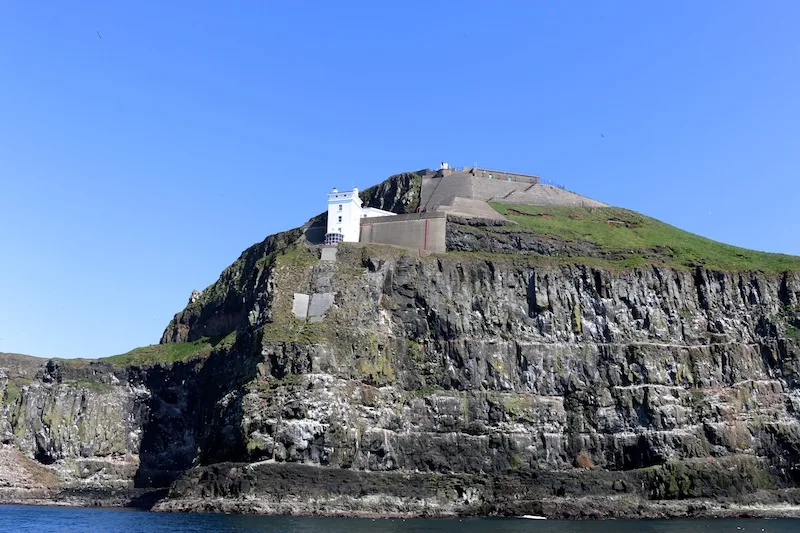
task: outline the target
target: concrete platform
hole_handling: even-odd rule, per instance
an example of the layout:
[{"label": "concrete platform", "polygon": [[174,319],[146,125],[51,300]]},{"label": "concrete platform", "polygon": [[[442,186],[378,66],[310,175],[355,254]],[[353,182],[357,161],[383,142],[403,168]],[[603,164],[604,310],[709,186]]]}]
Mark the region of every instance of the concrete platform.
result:
[{"label": "concrete platform", "polygon": [[294,297],[292,311],[295,317],[302,320],[306,320],[308,315],[309,301],[309,295],[300,293],[294,293]]},{"label": "concrete platform", "polygon": [[489,220],[495,220],[508,222],[508,219],[493,209],[486,201],[456,197],[453,200],[451,205],[443,205],[436,208],[437,211],[452,215],[468,218],[479,218]]},{"label": "concrete platform", "polygon": [[321,261],[336,261],[337,248],[332,246],[326,246],[321,249]]},{"label": "concrete platform", "polygon": [[421,204],[422,212],[439,211],[465,217],[504,219],[487,203],[493,201],[530,205],[604,207],[608,205],[596,200],[553,186],[522,181],[510,181],[499,179],[489,179],[488,175],[460,171],[422,179]]},{"label": "concrete platform", "polygon": [[334,293],[316,293],[312,295],[308,312],[309,322],[321,322],[324,318],[325,314],[334,303]]}]

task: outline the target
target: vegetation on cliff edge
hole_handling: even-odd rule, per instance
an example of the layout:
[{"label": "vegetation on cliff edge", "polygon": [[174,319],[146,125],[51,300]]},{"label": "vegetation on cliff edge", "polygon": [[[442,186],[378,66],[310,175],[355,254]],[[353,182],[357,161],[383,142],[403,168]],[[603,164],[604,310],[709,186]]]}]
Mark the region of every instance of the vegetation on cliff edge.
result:
[{"label": "vegetation on cliff edge", "polygon": [[630,210],[610,207],[600,208],[516,205],[495,202],[491,204],[493,208],[517,224],[512,231],[523,231],[570,240],[589,241],[608,253],[615,253],[627,261],[640,259],[642,263],[653,262],[654,255],[665,265],[682,268],[699,266],[713,270],[754,270],[768,272],[780,272],[790,270],[800,270],[800,257],[756,251],[724,244],[683,230]]},{"label": "vegetation on cliff edge", "polygon": [[209,355],[214,348],[219,345],[232,345],[235,339],[235,332],[221,339],[212,339],[205,337],[192,342],[182,342],[158,344],[136,348],[126,353],[99,359],[118,366],[145,366],[159,364],[167,364]]}]

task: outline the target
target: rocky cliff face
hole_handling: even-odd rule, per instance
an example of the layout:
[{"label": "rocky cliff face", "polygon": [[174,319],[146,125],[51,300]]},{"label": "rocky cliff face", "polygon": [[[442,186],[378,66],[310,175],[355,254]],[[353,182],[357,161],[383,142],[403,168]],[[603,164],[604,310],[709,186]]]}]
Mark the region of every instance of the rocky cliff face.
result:
[{"label": "rocky cliff face", "polygon": [[[276,261],[265,286],[273,287],[272,319],[282,315],[293,292],[312,288],[336,290],[336,305],[323,324],[295,325],[286,338],[275,340],[275,321],[253,325],[261,350],[257,377],[238,393],[224,420],[234,435],[228,455],[214,460],[311,464],[363,472],[419,472],[476,476],[481,479],[535,472],[567,474],[579,468],[586,480],[617,473],[606,489],[651,498],[734,496],[737,491],[794,486],[800,437],[797,415],[797,341],[787,336],[800,299],[800,274],[771,275],[680,270],[653,267],[617,270],[512,257],[443,256],[421,259],[393,251],[342,246],[336,264],[322,264],[309,257],[306,269],[296,268],[297,258]],[[703,477],[709,465],[735,467],[742,477],[716,485]],[[173,496],[214,496],[215,484],[190,483]],[[492,504],[495,496],[475,488],[473,506]],[[232,492],[245,500],[258,494],[258,482]],[[631,483],[649,467],[646,483]],[[564,488],[555,482],[551,497]]]},{"label": "rocky cliff face", "polygon": [[[162,343],[235,336],[235,342],[203,359],[172,365],[122,369],[91,366],[91,377],[66,376],[49,364],[12,398],[7,383],[0,432],[3,442],[42,464],[79,465],[126,461],[130,468],[114,475],[133,487],[172,487],[160,509],[213,509],[265,512],[378,513],[539,513],[574,516],[590,514],[625,516],[726,513],[759,503],[798,503],[800,441],[798,372],[800,312],[800,273],[719,272],[651,266],[627,269],[517,253],[505,243],[491,243],[458,223],[448,234],[451,253],[423,258],[387,247],[340,245],[336,262],[320,261],[319,248],[306,242],[304,228],[274,236],[249,249],[168,325]],[[322,323],[299,321],[291,313],[293,293],[335,293],[334,304]],[[414,210],[409,184],[383,187],[393,199],[376,203]],[[527,238],[530,250],[563,245]],[[66,480],[74,485],[86,477],[79,472]]]},{"label": "rocky cliff face", "polygon": [[128,381],[128,375],[102,363],[78,362],[64,365],[51,361],[39,365],[34,359],[0,355],[0,477],[0,501],[50,499],[68,487],[73,493],[83,491],[120,491],[119,503],[129,502],[134,495],[132,479],[139,465],[139,453],[149,391],[134,379]]}]

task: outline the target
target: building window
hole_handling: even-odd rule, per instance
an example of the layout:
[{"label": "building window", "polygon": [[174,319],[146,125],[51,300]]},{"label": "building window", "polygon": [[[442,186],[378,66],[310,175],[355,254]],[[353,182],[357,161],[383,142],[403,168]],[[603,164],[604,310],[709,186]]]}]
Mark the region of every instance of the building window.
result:
[{"label": "building window", "polygon": [[338,218],[338,222],[341,223],[342,221],[342,216],[339,216]]},{"label": "building window", "polygon": [[338,211],[342,211],[343,206],[341,205],[343,204],[339,204],[338,209]]}]

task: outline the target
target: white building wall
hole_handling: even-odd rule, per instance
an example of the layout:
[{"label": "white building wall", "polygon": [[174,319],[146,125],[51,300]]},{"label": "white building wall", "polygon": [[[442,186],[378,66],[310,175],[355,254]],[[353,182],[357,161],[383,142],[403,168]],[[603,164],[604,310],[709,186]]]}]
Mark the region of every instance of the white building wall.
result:
[{"label": "white building wall", "polygon": [[394,213],[374,208],[363,208],[361,199],[358,194],[359,189],[355,188],[351,191],[339,191],[335,188],[328,196],[328,213],[327,234],[342,234],[342,242],[360,242],[360,219],[394,215]]},{"label": "white building wall", "polygon": [[392,216],[397,214],[395,213],[375,208],[367,207],[362,209],[362,218],[382,217],[387,216]]},{"label": "white building wall", "polygon": [[358,188],[351,191],[337,191],[335,188],[328,196],[328,218],[327,233],[338,233],[343,235],[343,242],[358,242],[360,235],[360,219],[362,214],[361,201],[358,195]]}]

